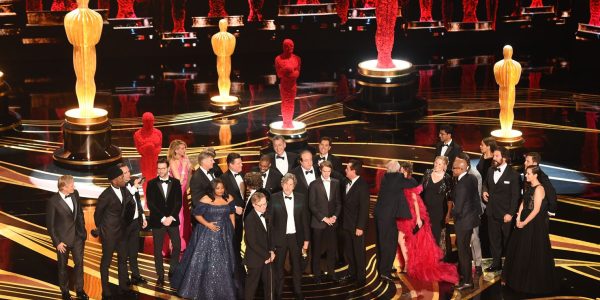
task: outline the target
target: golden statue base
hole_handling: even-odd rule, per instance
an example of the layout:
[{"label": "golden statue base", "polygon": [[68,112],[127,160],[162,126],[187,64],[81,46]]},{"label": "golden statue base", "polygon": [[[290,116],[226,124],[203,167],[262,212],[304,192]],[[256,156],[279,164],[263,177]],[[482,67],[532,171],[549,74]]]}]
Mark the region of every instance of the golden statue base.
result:
[{"label": "golden statue base", "polygon": [[67,167],[76,168],[97,168],[118,162],[121,158],[121,152],[119,148],[111,144],[111,124],[107,116],[107,111],[99,108],[93,108],[93,116],[81,116],[80,109],[72,109],[67,111],[65,115],[65,121],[63,125],[63,131],[64,143],[63,148],[56,150],[53,155],[53,158],[57,164]]},{"label": "golden statue base", "polygon": [[220,96],[215,96],[211,97],[210,105],[209,110],[213,112],[224,113],[229,113],[234,112],[239,110],[240,105],[238,97],[232,96],[222,96],[218,95]]},{"label": "golden statue base", "polygon": [[484,31],[492,31],[493,29],[491,21],[482,21],[478,22],[451,22],[448,24],[447,31],[450,32],[471,32],[475,31],[479,32]]},{"label": "golden statue base", "polygon": [[292,121],[294,127],[290,128],[283,128],[283,121],[276,121],[269,124],[270,129],[269,134],[270,137],[277,135],[283,136],[287,144],[288,143],[303,143],[307,141],[308,135],[306,128],[306,124],[302,122],[296,121]]},{"label": "golden statue base", "polygon": [[233,15],[235,16],[215,17],[192,17],[192,28],[218,28],[218,24],[221,19],[225,19],[227,21],[228,27],[231,27],[232,33],[239,30],[240,28],[244,26],[244,19],[242,15]]},{"label": "golden statue base", "polygon": [[508,136],[504,135],[502,130],[498,129],[491,132],[491,135],[496,139],[496,143],[500,146],[504,147],[508,150],[510,159],[510,166],[519,171],[522,167],[525,159],[524,155],[528,152],[524,147],[525,140],[522,136],[522,132],[512,129]]}]

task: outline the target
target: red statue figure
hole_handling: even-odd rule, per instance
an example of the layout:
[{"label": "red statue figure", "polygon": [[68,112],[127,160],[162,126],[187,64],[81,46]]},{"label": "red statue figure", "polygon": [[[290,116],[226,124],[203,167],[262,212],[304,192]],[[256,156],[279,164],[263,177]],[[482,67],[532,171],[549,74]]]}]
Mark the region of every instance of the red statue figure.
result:
[{"label": "red statue figure", "polygon": [[264,0],[248,0],[249,8],[248,22],[258,21],[262,21],[263,19],[262,14],[262,10],[264,2]]},{"label": "red statue figure", "polygon": [[394,33],[396,20],[398,12],[398,0],[377,0],[376,5],[376,11],[377,27],[375,39],[376,39],[376,46],[378,54],[377,63],[377,68],[393,68],[394,66],[391,55],[394,42]]},{"label": "red statue figure", "polygon": [[292,128],[293,126],[292,120],[294,113],[294,104],[296,95],[297,87],[296,81],[300,74],[301,58],[293,54],[294,46],[294,42],[290,39],[285,39],[283,42],[283,53],[279,55],[275,58],[275,67],[277,75],[280,80],[280,93],[282,101],[281,110],[283,121],[283,128]]},{"label": "red statue figure", "polygon": [[41,0],[26,0],[26,11],[39,11],[43,10],[43,4]]},{"label": "red statue figure", "polygon": [[590,0],[590,19],[589,24],[595,26],[600,26],[600,0]]},{"label": "red statue figure", "polygon": [[128,18],[136,18],[136,13],[135,15],[133,4],[134,6],[134,0],[117,0],[118,7],[118,11],[116,17],[117,19]]},{"label": "red statue figure", "polygon": [[478,22],[477,15],[477,10],[478,0],[462,0],[463,10],[463,22]]},{"label": "red statue figure", "polygon": [[171,12],[173,23],[173,28],[172,32],[186,32],[184,25],[185,21],[186,13],[185,8],[186,0],[171,0]]},{"label": "red statue figure", "polygon": [[122,118],[127,118],[136,117],[138,116],[137,107],[137,103],[139,100],[140,95],[118,95],[119,100],[121,105],[120,116]]},{"label": "red statue figure", "polygon": [[53,0],[51,7],[51,11],[71,11],[77,8],[78,7],[76,1],[72,0],[55,0],[54,2]]},{"label": "red statue figure", "polygon": [[209,10],[208,17],[224,17],[228,16],[228,14],[225,9],[225,0],[209,0]]},{"label": "red statue figure", "polygon": [[432,14],[432,0],[419,0],[420,6],[420,21],[423,22],[429,21],[433,21]]},{"label": "red statue figure", "polygon": [[338,15],[340,19],[341,24],[345,24],[346,23],[348,19],[349,1],[350,0],[336,0],[336,10]]},{"label": "red statue figure", "polygon": [[530,7],[542,7],[543,5],[542,0],[532,0]]},{"label": "red statue figure", "polygon": [[157,176],[157,163],[158,157],[161,151],[162,141],[162,132],[154,127],[154,115],[150,112],[145,112],[142,117],[143,127],[137,130],[134,134],[134,140],[135,146],[138,152],[141,155],[140,164],[142,175],[148,179],[144,183],[144,193],[146,190],[146,182],[151,179]]}]

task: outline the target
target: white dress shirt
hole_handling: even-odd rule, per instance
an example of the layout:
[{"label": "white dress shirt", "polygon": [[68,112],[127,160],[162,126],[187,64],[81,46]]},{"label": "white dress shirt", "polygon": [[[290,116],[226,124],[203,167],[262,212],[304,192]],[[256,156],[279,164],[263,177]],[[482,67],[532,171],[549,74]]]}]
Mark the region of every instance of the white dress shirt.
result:
[{"label": "white dress shirt", "polygon": [[318,165],[320,166],[323,161],[327,160],[328,154],[325,154],[324,156],[321,154],[319,154],[317,161]]},{"label": "white dress shirt", "polygon": [[59,191],[59,194],[63,200],[67,204],[71,211],[72,213],[74,210],[74,206],[73,201],[71,197],[66,197],[66,195]]},{"label": "white dress shirt", "polygon": [[351,179],[351,182],[347,184],[346,189],[346,193],[348,193],[352,186],[360,176],[355,177],[352,181]]},{"label": "white dress shirt", "polygon": [[[315,180],[316,180],[315,172],[314,168],[309,169],[311,170],[305,170],[304,168],[301,168],[302,171],[307,183],[307,187],[308,186]],[[311,173],[306,174],[308,173],[305,172],[309,172]],[[309,171],[313,171],[311,172]]]},{"label": "white dress shirt", "polygon": [[120,202],[123,203],[123,196],[121,192],[120,188],[115,188],[115,187],[111,185],[111,187],[114,192],[117,196]]},{"label": "white dress shirt", "polygon": [[505,163],[498,167],[499,169],[500,167],[500,171],[499,172],[495,170],[492,172],[494,172],[493,175],[494,183],[496,183],[497,184],[500,177],[501,177],[507,166],[507,164]]},{"label": "white dress shirt", "polygon": [[[452,143],[452,138],[448,143],[444,143],[444,145],[441,149],[441,151],[440,155],[443,156],[448,156],[446,155],[445,154],[450,144]],[[447,144],[448,146],[446,146]]]},{"label": "white dress shirt", "polygon": [[[163,190],[163,194],[164,192],[165,199],[167,199],[168,185],[167,183],[163,182],[161,182],[161,183]],[[165,221],[164,220],[168,217],[172,217],[170,216],[166,216],[162,218],[161,219],[161,223]],[[159,180],[169,180],[169,177],[163,178],[159,177]]]},{"label": "white dress shirt", "polygon": [[284,158],[282,159],[278,158],[279,155],[276,152],[274,156],[276,168],[284,175],[288,173],[288,169],[289,165],[288,164],[287,153],[284,151],[283,155],[280,155]]},{"label": "white dress shirt", "polygon": [[216,178],[213,175],[208,173],[208,170],[203,169],[205,168],[200,167],[200,170],[207,176],[210,181],[214,180]]},{"label": "white dress shirt", "polygon": [[[133,185],[127,184],[126,187],[127,189],[134,198],[134,200],[136,203],[136,208],[134,213],[133,220],[137,219],[139,216],[138,208],[137,205],[137,201],[135,201],[135,195],[137,191],[138,193],[138,189],[136,189]],[[142,215],[142,218],[145,219],[145,217],[146,216]]]},{"label": "white dress shirt", "polygon": [[[286,208],[287,216],[288,214],[287,221],[286,230],[286,234],[295,234],[296,232],[296,228],[294,218],[294,197],[293,193],[289,195],[287,195],[283,192],[284,199],[284,203]],[[286,199],[285,196],[292,197],[292,199]]]},{"label": "white dress shirt", "polygon": [[322,181],[325,189],[328,201],[330,200],[330,194],[331,178],[327,179],[325,179],[321,176]]}]

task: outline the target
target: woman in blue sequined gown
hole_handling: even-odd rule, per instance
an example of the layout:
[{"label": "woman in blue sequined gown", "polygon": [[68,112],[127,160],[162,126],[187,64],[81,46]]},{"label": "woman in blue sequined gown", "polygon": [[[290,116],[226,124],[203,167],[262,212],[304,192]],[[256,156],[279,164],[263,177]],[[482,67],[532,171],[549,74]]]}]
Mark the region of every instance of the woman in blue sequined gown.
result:
[{"label": "woman in blue sequined gown", "polygon": [[196,226],[191,236],[189,244],[184,253],[179,266],[171,279],[171,287],[175,288],[180,296],[189,299],[236,299],[236,286],[234,278],[235,262],[232,240],[234,233],[234,215],[235,209],[232,196],[226,194],[223,182],[219,178],[211,181],[211,191],[200,200],[200,204],[193,210],[193,214],[200,224]]}]

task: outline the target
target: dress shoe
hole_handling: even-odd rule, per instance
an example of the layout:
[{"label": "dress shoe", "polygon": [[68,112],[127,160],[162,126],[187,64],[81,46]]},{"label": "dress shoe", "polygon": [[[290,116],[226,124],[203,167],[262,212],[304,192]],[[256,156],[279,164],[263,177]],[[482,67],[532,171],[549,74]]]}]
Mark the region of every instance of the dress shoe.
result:
[{"label": "dress shoe", "polygon": [[460,291],[473,288],[473,283],[465,283],[461,284],[457,286],[456,285],[456,289]]},{"label": "dress shoe", "polygon": [[62,292],[62,299],[65,300],[70,300],[72,299],[70,293],[68,292]]},{"label": "dress shoe", "polygon": [[475,273],[478,275],[482,275],[483,273],[482,267],[480,266],[476,266],[475,269]]},{"label": "dress shoe", "polygon": [[163,276],[159,276],[156,282],[156,285],[159,287],[163,287],[164,285],[164,278]]},{"label": "dress shoe", "polygon": [[131,283],[134,285],[142,284],[146,284],[147,282],[147,280],[142,277],[138,275],[139,276],[132,276],[131,279]]},{"label": "dress shoe", "polygon": [[89,297],[86,293],[85,291],[81,290],[82,291],[77,291],[76,294],[77,298],[81,300],[88,300],[89,298]]},{"label": "dress shoe", "polygon": [[487,272],[494,272],[501,271],[502,269],[502,267],[498,265],[492,265],[484,270]]}]

